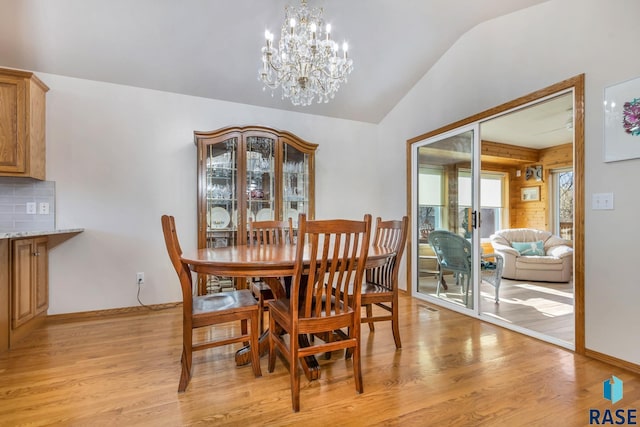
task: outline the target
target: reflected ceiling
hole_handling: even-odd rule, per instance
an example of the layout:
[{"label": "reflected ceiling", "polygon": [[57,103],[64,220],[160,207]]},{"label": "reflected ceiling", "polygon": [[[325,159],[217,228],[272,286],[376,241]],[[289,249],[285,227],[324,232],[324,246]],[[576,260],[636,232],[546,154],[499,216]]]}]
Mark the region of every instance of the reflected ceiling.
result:
[{"label": "reflected ceiling", "polygon": [[532,106],[481,123],[480,131],[482,140],[539,149],[573,142],[573,93],[568,93],[549,100],[537,103]]}]

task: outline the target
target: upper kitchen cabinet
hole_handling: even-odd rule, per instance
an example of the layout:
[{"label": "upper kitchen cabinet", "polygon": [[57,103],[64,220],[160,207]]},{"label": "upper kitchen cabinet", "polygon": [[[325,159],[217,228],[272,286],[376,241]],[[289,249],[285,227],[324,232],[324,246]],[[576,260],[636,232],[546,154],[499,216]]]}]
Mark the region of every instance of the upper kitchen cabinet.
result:
[{"label": "upper kitchen cabinet", "polygon": [[194,132],[198,153],[198,248],[246,244],[249,219],[260,220],[285,220],[290,216],[297,227],[298,213],[305,213],[308,218],[314,219],[314,157],[317,144],[307,142],[290,133],[260,126],[231,127],[209,132]]},{"label": "upper kitchen cabinet", "polygon": [[45,98],[48,87],[31,72],[0,68],[0,176],[29,177],[41,180],[45,180],[45,115],[46,111]]}]

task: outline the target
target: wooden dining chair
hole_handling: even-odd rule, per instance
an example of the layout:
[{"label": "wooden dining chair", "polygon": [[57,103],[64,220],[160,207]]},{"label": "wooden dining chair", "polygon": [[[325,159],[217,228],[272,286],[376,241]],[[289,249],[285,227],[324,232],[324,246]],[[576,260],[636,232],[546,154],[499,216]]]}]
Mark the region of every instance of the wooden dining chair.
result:
[{"label": "wooden dining chair", "polygon": [[[183,345],[181,361],[182,367],[178,391],[185,392],[191,377],[192,359],[192,352],[235,343],[246,342],[250,343],[253,372],[256,377],[261,376],[258,339],[258,321],[259,307],[249,290],[240,290],[229,292],[223,292],[201,296],[193,296],[193,285],[191,271],[188,265],[181,260],[182,251],[178,239],[173,216],[163,215],[161,219],[165,242],[170,259],[179,277],[183,299]],[[226,336],[221,339],[193,343],[193,330],[234,321],[240,321],[241,334],[233,337]],[[247,333],[247,321],[249,325],[249,333]]]},{"label": "wooden dining chair", "polygon": [[[290,218],[286,221],[269,220],[263,221],[253,221],[250,217],[248,229],[248,244],[256,246],[279,244],[293,244],[293,232],[292,219]],[[274,298],[273,289],[277,286],[281,287],[284,293],[284,278],[277,278],[269,277],[267,278],[257,278],[257,280],[251,282],[251,289],[254,296],[257,300],[260,308],[259,325],[260,333],[264,332],[264,312],[269,309],[265,302]]]},{"label": "wooden dining chair", "polygon": [[[352,365],[357,393],[363,393],[360,350],[360,287],[352,284],[362,282],[370,242],[371,226],[371,216],[366,214],[363,221],[337,220],[306,221],[306,216],[300,213],[294,273],[289,298],[281,298],[267,302],[270,310],[269,347],[269,372],[274,372],[277,349],[288,359],[293,410],[297,412],[300,408],[300,385],[299,370],[300,358],[341,349],[353,349]],[[311,344],[307,339],[308,335],[332,335],[334,331],[344,328],[348,330],[343,339],[322,341],[317,339]],[[355,290],[351,296],[347,291],[350,287]],[[285,335],[280,335],[280,327]],[[339,290],[333,295],[333,289]]]},{"label": "wooden dining chair", "polygon": [[[398,273],[406,242],[408,230],[408,219],[406,215],[400,220],[393,220],[383,221],[379,216],[376,220],[376,227],[373,245],[389,247],[396,253],[381,266],[366,270],[365,280],[361,290],[361,305],[366,309],[366,316],[361,319],[361,323],[368,323],[371,331],[375,331],[374,322],[385,321],[391,321],[392,331],[396,348],[401,348],[401,342],[399,330],[398,311]],[[389,314],[374,316],[373,309],[374,305],[383,309]]]}]

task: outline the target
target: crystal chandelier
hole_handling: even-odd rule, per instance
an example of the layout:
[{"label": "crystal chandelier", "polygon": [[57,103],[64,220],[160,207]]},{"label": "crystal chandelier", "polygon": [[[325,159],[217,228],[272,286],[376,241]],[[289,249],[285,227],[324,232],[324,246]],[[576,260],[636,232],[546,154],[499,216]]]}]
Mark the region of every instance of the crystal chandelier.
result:
[{"label": "crystal chandelier", "polygon": [[331,24],[325,26],[322,16],[323,8],[308,8],[306,0],[302,0],[301,4],[298,8],[289,6],[285,7],[285,20],[281,29],[281,36],[276,48],[273,42],[273,34],[267,30],[265,31],[266,45],[262,49],[262,67],[259,72],[259,78],[265,86],[274,89],[282,86],[282,98],[289,98],[294,105],[310,105],[317,96],[317,103],[327,102],[334,97],[341,84],[347,81],[347,75],[353,70],[352,61],[347,54],[348,46],[345,41],[340,54],[338,45],[331,37]]}]

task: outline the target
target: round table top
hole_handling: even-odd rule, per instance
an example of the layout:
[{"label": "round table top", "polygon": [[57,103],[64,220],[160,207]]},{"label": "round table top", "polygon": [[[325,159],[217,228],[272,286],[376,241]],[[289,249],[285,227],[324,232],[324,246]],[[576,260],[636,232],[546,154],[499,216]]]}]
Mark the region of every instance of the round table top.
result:
[{"label": "round table top", "polygon": [[[192,270],[199,273],[240,277],[276,277],[293,275],[296,255],[296,245],[269,245],[255,246],[241,245],[216,248],[207,248],[190,251],[182,254],[181,259],[189,265]],[[392,249],[380,246],[370,246],[368,253],[366,268],[372,268],[384,263],[386,259],[394,254]],[[306,247],[304,259],[308,259]]]}]

